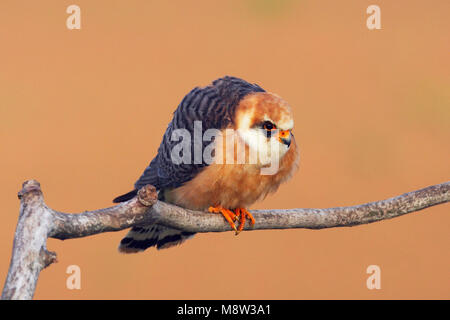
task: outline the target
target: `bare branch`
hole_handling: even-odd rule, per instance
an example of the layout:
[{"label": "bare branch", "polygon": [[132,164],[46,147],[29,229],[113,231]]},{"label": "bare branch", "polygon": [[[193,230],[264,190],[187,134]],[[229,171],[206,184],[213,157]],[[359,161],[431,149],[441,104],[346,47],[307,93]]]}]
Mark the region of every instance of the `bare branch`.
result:
[{"label": "bare branch", "polygon": [[[216,232],[231,231],[229,224],[219,215],[188,210],[158,201],[155,187],[148,185],[139,190],[137,197],[113,207],[77,214],[67,214],[50,209],[44,202],[40,184],[33,179],[25,182],[18,196],[21,202],[19,219],[14,240],[12,257],[8,274],[2,294],[2,299],[32,299],[40,272],[46,267],[56,261],[56,254],[48,251],[46,247],[47,238],[66,239],[83,237],[105,232],[117,231],[144,224],[155,223],[190,232]],[[392,218],[450,201],[450,181],[385,200],[355,206],[319,209],[251,210],[256,222],[254,226],[246,225],[244,229],[250,230],[300,228],[316,229],[354,226]]]},{"label": "bare branch", "polygon": [[146,218],[148,207],[156,202],[157,196],[155,188],[149,185],[140,190],[137,197],[123,204],[110,208],[78,214],[67,214],[55,211],[47,207],[44,202],[40,184],[34,180],[30,180],[23,183],[23,188],[18,195],[21,202],[19,220],[16,229],[10,266],[2,294],[2,299],[29,299],[33,297],[36,285],[40,272],[52,263],[57,261],[55,253],[47,251],[46,247],[47,237],[62,239],[82,237],[103,232],[122,230],[138,224]]}]

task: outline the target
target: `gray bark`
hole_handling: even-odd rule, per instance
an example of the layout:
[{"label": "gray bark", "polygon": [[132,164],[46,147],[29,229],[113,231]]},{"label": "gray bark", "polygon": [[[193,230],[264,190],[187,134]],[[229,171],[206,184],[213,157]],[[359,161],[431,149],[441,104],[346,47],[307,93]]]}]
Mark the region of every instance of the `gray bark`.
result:
[{"label": "gray bark", "polygon": [[[1,299],[32,299],[40,272],[56,260],[56,254],[46,249],[47,238],[65,239],[78,238],[105,232],[117,231],[143,224],[155,223],[190,232],[215,232],[232,231],[229,225],[221,215],[188,210],[158,201],[155,187],[148,185],[143,187],[135,198],[113,207],[77,214],[69,214],[56,211],[48,207],[44,202],[40,184],[33,179],[23,183],[23,189],[19,192],[20,212],[14,239],[13,250],[9,269]],[[253,227],[247,222],[243,230],[253,230],[298,228],[317,229],[339,227],[347,227],[389,219],[450,201],[450,181],[385,200],[373,202],[356,206],[319,209],[251,210],[256,222]]]}]

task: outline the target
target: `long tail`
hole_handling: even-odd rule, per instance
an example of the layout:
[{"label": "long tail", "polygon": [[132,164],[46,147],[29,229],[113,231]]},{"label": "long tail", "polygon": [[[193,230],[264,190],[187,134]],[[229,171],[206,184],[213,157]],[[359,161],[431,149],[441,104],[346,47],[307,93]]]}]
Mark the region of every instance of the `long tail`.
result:
[{"label": "long tail", "polygon": [[[123,253],[134,253],[146,250],[147,248],[155,246],[158,249],[165,249],[182,243],[186,240],[193,237],[195,233],[186,232],[155,224],[137,227],[133,227],[121,241],[118,250]],[[127,201],[131,199],[137,195],[137,188],[123,195],[117,197],[112,201],[115,203]]]},{"label": "long tail", "polygon": [[134,253],[146,250],[147,248],[155,246],[158,249],[165,249],[182,243],[186,240],[193,237],[194,233],[186,232],[155,224],[141,227],[133,227],[125,237],[121,241],[118,250],[123,253]]}]

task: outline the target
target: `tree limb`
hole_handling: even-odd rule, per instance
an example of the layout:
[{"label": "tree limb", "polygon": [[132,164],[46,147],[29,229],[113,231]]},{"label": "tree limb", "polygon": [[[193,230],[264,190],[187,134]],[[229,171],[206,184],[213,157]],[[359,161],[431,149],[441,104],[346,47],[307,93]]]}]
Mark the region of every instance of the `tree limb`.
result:
[{"label": "tree limb", "polygon": [[[23,184],[23,188],[18,195],[21,203],[18,223],[16,229],[10,266],[1,299],[32,299],[40,272],[56,260],[56,254],[46,250],[47,238],[65,239],[78,238],[105,232],[117,231],[143,224],[156,223],[189,232],[216,232],[231,231],[229,224],[220,215],[188,210],[158,201],[155,187],[148,185],[140,189],[136,197],[113,207],[77,214],[69,214],[55,211],[45,205],[39,182],[30,179]],[[450,181],[385,200],[355,206],[320,209],[251,210],[256,222],[253,227],[247,223],[244,230],[301,228],[316,229],[354,226],[392,218],[450,201]]]}]

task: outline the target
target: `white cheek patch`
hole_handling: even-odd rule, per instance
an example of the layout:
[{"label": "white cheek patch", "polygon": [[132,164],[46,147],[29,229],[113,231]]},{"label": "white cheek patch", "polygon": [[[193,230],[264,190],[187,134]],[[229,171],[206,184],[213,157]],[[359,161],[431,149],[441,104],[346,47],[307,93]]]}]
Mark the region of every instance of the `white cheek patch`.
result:
[{"label": "white cheek patch", "polygon": [[274,161],[279,162],[284,155],[289,149],[289,147],[283,143],[280,142],[276,136],[273,136],[268,140],[263,130],[259,129],[248,129],[246,130],[238,130],[238,133],[241,138],[248,146],[250,150],[249,158],[249,162],[252,164],[260,163],[258,164],[266,165],[270,164]]}]

